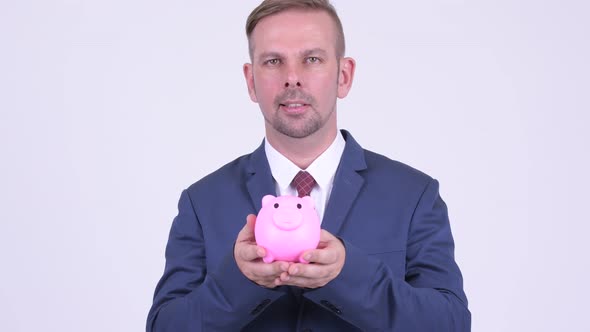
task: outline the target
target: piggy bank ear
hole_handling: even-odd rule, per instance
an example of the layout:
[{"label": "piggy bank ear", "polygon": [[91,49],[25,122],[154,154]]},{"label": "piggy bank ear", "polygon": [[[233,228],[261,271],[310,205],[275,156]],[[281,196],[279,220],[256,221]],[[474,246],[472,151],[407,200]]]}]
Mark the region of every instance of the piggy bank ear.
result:
[{"label": "piggy bank ear", "polygon": [[272,203],[272,202],[276,197],[272,195],[265,195],[262,200],[262,207],[266,207],[268,205]]},{"label": "piggy bank ear", "polygon": [[315,204],[313,200],[310,196],[305,196],[301,198],[306,206],[308,206],[314,209],[315,209]]}]

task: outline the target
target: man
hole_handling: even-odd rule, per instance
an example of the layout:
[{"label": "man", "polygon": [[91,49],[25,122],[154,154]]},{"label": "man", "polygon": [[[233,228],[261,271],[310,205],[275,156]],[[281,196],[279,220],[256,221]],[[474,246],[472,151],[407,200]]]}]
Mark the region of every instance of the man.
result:
[{"label": "man", "polygon": [[[454,246],[445,205],[439,196],[437,182],[421,172],[361,148],[347,131],[337,131],[336,99],[346,97],[353,82],[355,61],[344,56],[345,43],[340,20],[328,0],[265,0],[248,18],[247,26],[251,63],[243,66],[250,98],[259,105],[265,120],[266,138],[263,144],[251,154],[239,158],[197,182],[182,193],[179,204],[179,213],[173,222],[166,251],[166,269],[157,287],[147,324],[148,331],[470,331],[470,315],[462,285],[462,277],[453,257]],[[281,262],[264,263],[265,249],[256,245],[254,236],[255,214],[260,209],[262,197],[266,195],[310,195],[316,204],[322,227],[318,249],[306,251],[302,256],[309,264]],[[313,184],[311,190],[290,182],[301,175]]]}]

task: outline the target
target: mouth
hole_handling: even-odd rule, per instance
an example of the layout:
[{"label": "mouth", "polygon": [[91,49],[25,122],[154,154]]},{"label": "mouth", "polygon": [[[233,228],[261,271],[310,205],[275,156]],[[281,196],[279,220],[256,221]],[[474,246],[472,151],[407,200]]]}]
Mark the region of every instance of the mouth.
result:
[{"label": "mouth", "polygon": [[306,111],[307,109],[310,105],[305,103],[297,102],[287,102],[283,103],[279,104],[280,109],[284,111],[289,114],[300,114]]}]

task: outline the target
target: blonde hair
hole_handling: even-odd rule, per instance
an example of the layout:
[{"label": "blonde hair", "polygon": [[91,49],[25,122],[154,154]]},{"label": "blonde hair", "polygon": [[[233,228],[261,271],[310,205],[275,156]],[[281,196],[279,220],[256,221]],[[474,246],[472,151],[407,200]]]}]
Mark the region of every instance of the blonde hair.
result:
[{"label": "blonde hair", "polygon": [[345,53],[345,39],[342,24],[333,5],[327,0],[264,0],[261,4],[252,11],[248,17],[246,24],[246,30],[249,46],[250,58],[253,54],[253,48],[251,40],[251,36],[257,24],[266,17],[291,9],[301,10],[324,11],[332,17],[337,29],[336,52],[337,57],[343,57]]}]

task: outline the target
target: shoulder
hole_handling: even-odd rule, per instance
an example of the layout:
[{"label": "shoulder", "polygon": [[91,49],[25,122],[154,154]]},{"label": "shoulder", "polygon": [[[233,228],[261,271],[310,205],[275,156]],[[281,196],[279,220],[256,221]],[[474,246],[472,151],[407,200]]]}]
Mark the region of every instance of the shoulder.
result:
[{"label": "shoulder", "polygon": [[383,155],[364,149],[365,162],[367,166],[366,173],[367,178],[377,180],[387,185],[404,186],[406,190],[410,187],[426,187],[433,179],[432,177],[417,169],[401,162],[389,158]]},{"label": "shoulder", "polygon": [[190,196],[194,196],[211,195],[216,196],[221,195],[225,192],[237,189],[243,184],[248,174],[247,167],[252,154],[247,154],[237,158],[221,167],[215,171],[207,175],[189,186],[187,190]]},{"label": "shoulder", "polygon": [[371,187],[376,188],[381,188],[386,191],[390,189],[398,190],[401,189],[405,191],[412,190],[423,190],[430,182],[435,181],[430,176],[410,166],[398,161],[389,158],[385,156],[363,148],[353,137],[348,131],[342,130],[343,137],[347,141],[342,161],[348,164],[353,169],[359,171]]}]

